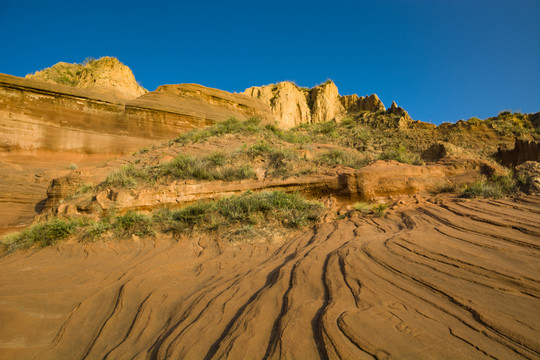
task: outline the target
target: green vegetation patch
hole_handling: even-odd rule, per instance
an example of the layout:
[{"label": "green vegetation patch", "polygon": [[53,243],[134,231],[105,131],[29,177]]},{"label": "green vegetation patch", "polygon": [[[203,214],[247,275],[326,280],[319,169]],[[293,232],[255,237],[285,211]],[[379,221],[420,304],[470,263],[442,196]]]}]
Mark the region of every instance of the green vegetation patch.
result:
[{"label": "green vegetation patch", "polygon": [[307,201],[298,193],[290,194],[280,191],[255,193],[248,193],[239,196],[235,196],[215,201],[197,203],[178,210],[163,209],[155,214],[154,218],[156,222],[162,224],[163,231],[171,231],[178,234],[188,231],[198,230],[207,231],[237,224],[248,224],[253,226],[267,224],[277,224],[281,226],[295,228],[318,221],[322,214],[323,206],[319,203]]},{"label": "green vegetation patch", "polygon": [[267,174],[274,177],[281,177],[285,178],[291,175],[292,171],[292,163],[298,160],[297,154],[290,150],[286,149],[278,148],[264,141],[260,141],[246,149],[245,152],[252,160],[258,157],[263,157],[271,170]]},{"label": "green vegetation patch", "polygon": [[259,133],[265,130],[263,127],[259,125],[261,119],[257,117],[251,117],[244,122],[232,117],[224,121],[216,124],[214,126],[204,129],[198,129],[182,134],[175,139],[175,142],[182,144],[204,141],[208,140],[208,138],[232,133],[251,134]]},{"label": "green vegetation patch", "polygon": [[43,247],[55,244],[59,241],[65,239],[74,233],[76,229],[86,224],[87,223],[79,219],[71,219],[67,220],[59,219],[53,219],[53,220],[43,223],[33,225],[26,229],[22,232],[8,235],[1,240],[5,251],[10,252],[22,249],[26,249],[36,245]]},{"label": "green vegetation patch", "polygon": [[505,176],[495,175],[490,178],[491,179],[484,178],[469,185],[465,186],[461,193],[461,196],[467,198],[500,198],[514,194],[518,189],[518,183],[510,174]]},{"label": "green vegetation patch", "polygon": [[295,228],[315,223],[321,218],[324,208],[320,203],[308,201],[297,193],[290,194],[280,191],[253,193],[249,192],[238,196],[188,205],[180,209],[160,209],[148,215],[131,210],[119,215],[113,210],[98,221],[92,221],[81,219],[62,219],[56,218],[49,221],[31,226],[22,232],[5,236],[0,242],[5,253],[37,246],[45,246],[52,245],[73,235],[77,232],[81,241],[94,241],[100,239],[127,239],[135,235],[141,237],[150,237],[159,232],[177,235],[199,231],[205,232],[229,229],[241,226],[243,230],[236,233],[242,237],[242,233],[257,228],[274,228],[278,227]]},{"label": "green vegetation patch", "polygon": [[418,153],[410,152],[406,147],[402,145],[395,146],[397,147],[390,148],[383,152],[379,157],[380,160],[394,160],[403,163],[417,165],[422,165],[423,163]]},{"label": "green vegetation patch", "polygon": [[145,168],[143,167],[135,167],[133,164],[121,166],[120,170],[108,176],[106,180],[102,183],[102,186],[122,187],[129,188],[133,187],[140,183],[154,183],[175,180],[185,179],[208,180],[216,180],[231,181],[245,179],[256,178],[256,175],[250,165],[237,165],[231,164],[231,157],[221,153],[217,153],[212,155],[201,157],[196,157],[188,155],[180,155],[169,162]]},{"label": "green vegetation patch", "polygon": [[360,212],[364,214],[373,214],[381,217],[385,215],[388,207],[389,205],[385,203],[377,203],[377,204],[362,202],[358,202],[353,205],[353,210],[356,211]]},{"label": "green vegetation patch", "polygon": [[170,162],[159,165],[149,170],[150,177],[156,180],[163,179],[186,179],[209,180],[216,180],[231,181],[243,179],[255,178],[257,176],[249,165],[234,166],[229,164],[230,158],[224,154],[220,153],[204,157],[194,157],[187,155],[180,155]]},{"label": "green vegetation patch", "polygon": [[318,158],[318,162],[322,164],[330,165],[331,166],[342,165],[357,169],[361,168],[367,165],[369,161],[363,156],[359,153],[353,150],[346,151],[339,149],[333,149],[323,154]]}]

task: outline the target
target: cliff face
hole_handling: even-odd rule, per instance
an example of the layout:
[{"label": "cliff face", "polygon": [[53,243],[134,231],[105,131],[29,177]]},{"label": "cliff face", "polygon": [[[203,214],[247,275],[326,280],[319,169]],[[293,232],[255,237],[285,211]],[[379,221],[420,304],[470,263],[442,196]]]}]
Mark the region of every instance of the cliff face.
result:
[{"label": "cliff face", "polygon": [[115,58],[111,57],[104,57],[97,60],[90,60],[82,64],[71,64],[63,62],[58,63],[51,67],[26,76],[27,79],[40,80],[50,83],[70,86],[80,89],[92,90],[98,92],[112,95],[124,99],[134,99],[148,92],[138,84],[130,68],[125,65]]},{"label": "cliff face", "polygon": [[348,114],[363,111],[384,111],[385,107],[376,94],[365,97],[354,95],[340,96],[336,86],[332,81],[328,81],[311,89],[301,88],[290,82],[283,82],[276,84],[248,88],[243,93],[261,100],[270,108],[276,122],[280,127],[289,128],[306,123],[315,123],[333,120],[339,121]]},{"label": "cliff face", "polygon": [[309,91],[301,88],[290,82],[284,82],[277,84],[258,87],[252,87],[245,90],[244,94],[254,98],[259,99],[270,108],[276,122],[285,128],[289,128],[297,126],[301,124],[311,122],[311,110],[308,105],[310,96]]},{"label": "cliff face", "polygon": [[269,111],[261,101],[243,95],[233,94],[197,85],[169,85],[131,101],[108,94],[35,80],[26,79],[0,74],[0,150],[27,149],[40,149],[58,151],[70,151],[86,153],[126,153],[140,148],[149,144],[176,137],[180,133],[221,121],[233,116],[242,120],[252,116],[259,116],[265,119],[270,117]]}]

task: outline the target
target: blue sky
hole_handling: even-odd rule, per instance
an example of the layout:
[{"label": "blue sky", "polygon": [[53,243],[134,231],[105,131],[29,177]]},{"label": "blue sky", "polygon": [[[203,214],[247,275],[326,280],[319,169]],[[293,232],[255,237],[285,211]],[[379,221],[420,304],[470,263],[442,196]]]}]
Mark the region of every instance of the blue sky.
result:
[{"label": "blue sky", "polygon": [[196,83],[238,93],[251,86],[293,80],[299,85],[311,87],[328,79],[335,80],[341,95],[377,93],[388,108],[393,100],[406,109],[414,119],[436,123],[476,117],[485,118],[506,110],[536,113],[540,108],[540,0],[466,0],[290,1],[95,1],[91,2],[0,0],[0,26],[3,54],[0,58],[0,72],[20,76],[48,67],[60,61],[81,62],[87,57],[115,56],[132,69],[138,81],[150,91],[163,84]]}]

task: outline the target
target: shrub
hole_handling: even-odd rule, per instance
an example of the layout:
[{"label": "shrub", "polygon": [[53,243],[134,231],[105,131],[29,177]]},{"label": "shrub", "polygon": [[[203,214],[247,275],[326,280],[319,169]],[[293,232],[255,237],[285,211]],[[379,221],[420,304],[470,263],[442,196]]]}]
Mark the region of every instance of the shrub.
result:
[{"label": "shrub", "polygon": [[103,185],[108,186],[113,186],[130,188],[135,186],[139,180],[148,178],[148,172],[144,169],[140,168],[136,168],[132,163],[128,165],[124,165],[117,171],[107,177],[103,184]]},{"label": "shrub", "polygon": [[259,156],[266,158],[273,171],[268,174],[275,177],[282,177],[284,178],[290,175],[291,170],[290,166],[291,161],[297,160],[297,155],[292,151],[285,149],[277,149],[268,143],[260,140],[259,142],[249,147],[246,153],[252,158]]},{"label": "shrub", "polygon": [[166,163],[146,168],[138,168],[131,164],[122,166],[120,170],[110,175],[102,184],[104,186],[112,186],[132,188],[140,182],[148,182],[152,183],[165,180],[184,179],[211,180],[218,180],[231,181],[243,179],[256,178],[256,175],[250,165],[237,166],[229,165],[229,158],[225,154],[217,153],[212,155],[204,157],[195,157],[188,155],[181,155]]},{"label": "shrub", "polygon": [[433,193],[437,194],[442,193],[452,193],[458,191],[458,187],[455,183],[448,181],[440,183],[436,186],[433,192]]},{"label": "shrub", "polygon": [[409,151],[402,145],[399,145],[386,151],[382,153],[379,157],[380,160],[395,160],[402,163],[412,164],[416,165],[420,165],[423,163],[418,154],[413,153]]},{"label": "shrub", "polygon": [[94,222],[90,224],[88,228],[86,228],[82,238],[83,241],[94,241],[112,228],[111,224],[108,219],[101,219],[100,221]]},{"label": "shrub", "polygon": [[467,198],[475,198],[479,197],[486,198],[499,198],[510,195],[516,191],[518,187],[517,182],[513,179],[511,175],[500,176],[498,175],[494,175],[489,180],[485,178],[468,185],[462,190],[461,196]]},{"label": "shrub", "polygon": [[353,205],[353,210],[356,211],[366,214],[373,214],[383,217],[386,213],[387,209],[389,205],[385,203],[372,204],[370,203],[362,202],[358,202],[354,204]]},{"label": "shrub", "polygon": [[328,121],[330,122],[319,123],[321,124],[316,124],[315,128],[315,132],[319,134],[322,134],[329,137],[334,138],[338,137],[340,135],[339,134],[337,130],[337,125],[335,121]]},{"label": "shrub", "polygon": [[160,180],[161,178],[178,179],[219,180],[229,181],[252,178],[256,178],[256,174],[249,165],[237,166],[227,165],[229,160],[224,154],[219,153],[204,157],[198,158],[186,155],[181,155],[177,157],[169,163],[162,164],[156,167],[152,170],[153,176],[155,180]]},{"label": "shrub", "polygon": [[55,218],[55,219],[42,223],[33,225],[23,231],[24,232],[9,235],[3,238],[2,241],[4,249],[8,252],[12,252],[21,249],[26,249],[31,247],[34,245],[38,245],[43,247],[57,243],[58,241],[66,238],[72,234],[80,226],[84,225],[84,222],[76,219],[66,220]]},{"label": "shrub", "polygon": [[261,119],[257,117],[252,117],[244,121],[239,120],[231,117],[224,121],[216,124],[209,128],[205,129],[198,129],[179,135],[175,141],[175,142],[183,144],[194,142],[204,141],[211,137],[218,136],[226,134],[235,133],[251,134],[260,132],[264,129],[259,124]]},{"label": "shrub", "polygon": [[271,131],[273,135],[282,140],[290,143],[299,144],[303,144],[311,142],[312,138],[304,134],[301,134],[299,129],[281,130],[277,126],[272,124],[273,125],[266,125],[264,129]]},{"label": "shrub", "polygon": [[358,169],[367,165],[367,160],[358,153],[354,151],[346,151],[338,149],[334,149],[327,152],[321,155],[318,160],[319,163],[325,164],[333,166],[338,165],[342,165]]},{"label": "shrub", "polygon": [[385,215],[388,207],[388,204],[384,203],[380,203],[375,205],[374,205],[372,209],[373,213],[381,217]]},{"label": "shrub", "polygon": [[[116,216],[111,226],[116,235],[126,237],[133,235],[141,236],[147,236],[155,234],[152,228],[152,218],[146,215],[132,211],[128,211],[123,215]],[[103,225],[101,226],[104,228],[107,226]]]},{"label": "shrub", "polygon": [[163,230],[178,233],[197,229],[206,231],[233,224],[244,224],[257,225],[264,219],[275,222],[288,227],[298,227],[308,223],[316,221],[320,218],[322,211],[322,205],[307,201],[298,194],[289,194],[279,191],[274,192],[246,193],[240,196],[235,196],[215,201],[203,202],[187,206],[179,210],[162,210],[154,215],[155,221],[161,224]]}]

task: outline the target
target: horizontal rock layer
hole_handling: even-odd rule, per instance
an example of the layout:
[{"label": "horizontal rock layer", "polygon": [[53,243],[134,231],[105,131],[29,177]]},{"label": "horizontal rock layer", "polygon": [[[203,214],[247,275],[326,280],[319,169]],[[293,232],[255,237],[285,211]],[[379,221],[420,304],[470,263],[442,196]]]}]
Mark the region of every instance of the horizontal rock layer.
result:
[{"label": "horizontal rock layer", "polygon": [[133,210],[151,210],[155,208],[181,206],[187,203],[208,199],[217,199],[228,196],[241,194],[247,191],[280,190],[291,192],[299,191],[308,198],[321,198],[332,195],[338,202],[371,201],[428,193],[450,183],[459,185],[472,182],[495,171],[486,161],[459,159],[443,159],[439,164],[420,166],[402,164],[395,161],[378,161],[359,170],[344,169],[336,175],[318,175],[284,180],[256,181],[245,180],[229,182],[217,181],[176,181],[167,185],[155,185],[140,189],[105,189],[92,198],[70,201],[62,201],[66,195],[74,192],[80,184],[100,181],[93,175],[81,176],[74,173],[54,180],[47,191],[48,199],[45,206],[46,210],[42,217],[96,213],[113,206],[120,211]]},{"label": "horizontal rock layer", "polygon": [[[259,100],[197,85],[177,85],[164,87],[131,101],[92,91],[0,74],[0,150],[27,149],[39,149],[59,151],[72,151],[88,153],[126,153],[150,144],[176,137],[180,133],[196,128],[201,128],[226,119],[231,116],[243,119],[253,116],[269,117],[269,112]],[[171,91],[171,87],[185,91]]]}]

